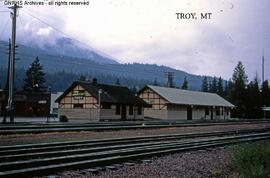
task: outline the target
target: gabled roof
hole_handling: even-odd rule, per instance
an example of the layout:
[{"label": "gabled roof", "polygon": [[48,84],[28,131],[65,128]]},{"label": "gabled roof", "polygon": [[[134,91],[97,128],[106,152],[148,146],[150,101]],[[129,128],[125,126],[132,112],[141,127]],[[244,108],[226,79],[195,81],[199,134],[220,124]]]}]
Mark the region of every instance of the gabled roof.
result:
[{"label": "gabled roof", "polygon": [[97,99],[98,99],[98,92],[100,88],[102,91],[101,95],[100,95],[102,104],[103,103],[109,103],[122,104],[126,104],[135,105],[133,104],[142,105],[147,105],[143,100],[138,97],[133,93],[126,87],[117,85],[97,84],[89,83],[91,82],[75,81],[58,99],[57,97],[56,102],[60,102],[60,100],[66,96],[72,89],[78,85],[82,87]]},{"label": "gabled roof", "polygon": [[229,102],[218,95],[213,93],[202,92],[185,90],[182,89],[172,88],[163,87],[148,85],[144,88],[149,88],[151,89],[169,102],[169,103],[174,104],[190,105],[209,106],[214,106],[231,107],[235,107],[234,105]]}]

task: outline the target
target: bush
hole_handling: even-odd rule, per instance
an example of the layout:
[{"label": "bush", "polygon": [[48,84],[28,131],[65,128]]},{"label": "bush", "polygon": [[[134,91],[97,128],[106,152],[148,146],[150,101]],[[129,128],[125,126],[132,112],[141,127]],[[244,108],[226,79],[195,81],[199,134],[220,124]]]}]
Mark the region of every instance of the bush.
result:
[{"label": "bush", "polygon": [[68,120],[67,116],[63,115],[61,115],[59,119],[60,122],[68,122]]},{"label": "bush", "polygon": [[232,163],[235,170],[239,175],[240,176],[246,178],[264,178],[270,175],[270,145],[265,143],[264,144],[260,143],[262,144],[248,144],[242,145],[236,148],[234,152],[233,157]]}]

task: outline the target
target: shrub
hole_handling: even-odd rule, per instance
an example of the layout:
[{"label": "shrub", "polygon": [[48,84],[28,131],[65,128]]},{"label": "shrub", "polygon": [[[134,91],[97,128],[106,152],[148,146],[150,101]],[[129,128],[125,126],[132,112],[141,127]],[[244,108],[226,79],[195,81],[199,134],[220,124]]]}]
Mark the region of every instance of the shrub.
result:
[{"label": "shrub", "polygon": [[265,143],[264,144],[260,143],[262,144],[248,144],[242,145],[237,147],[234,151],[232,162],[233,166],[235,170],[239,175],[240,176],[246,178],[263,178],[267,177],[270,173],[270,145]]},{"label": "shrub", "polygon": [[68,120],[67,116],[63,115],[61,115],[59,119],[60,122],[68,122]]}]

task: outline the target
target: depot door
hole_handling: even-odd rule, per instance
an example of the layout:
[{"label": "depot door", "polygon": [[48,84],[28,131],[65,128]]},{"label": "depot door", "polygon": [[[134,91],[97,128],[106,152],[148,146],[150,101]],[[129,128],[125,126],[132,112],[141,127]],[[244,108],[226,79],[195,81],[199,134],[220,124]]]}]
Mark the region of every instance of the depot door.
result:
[{"label": "depot door", "polygon": [[193,107],[189,106],[187,108],[187,120],[192,120],[192,108]]},{"label": "depot door", "polygon": [[121,112],[121,118],[122,120],[126,120],[126,114],[127,116],[126,109],[126,105],[122,105]]}]

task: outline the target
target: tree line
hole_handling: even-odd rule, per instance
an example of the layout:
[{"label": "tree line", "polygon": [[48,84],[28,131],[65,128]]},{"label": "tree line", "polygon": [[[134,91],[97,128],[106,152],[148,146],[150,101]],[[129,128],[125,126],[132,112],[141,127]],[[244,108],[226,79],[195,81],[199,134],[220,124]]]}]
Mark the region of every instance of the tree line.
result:
[{"label": "tree line", "polygon": [[[270,107],[270,89],[268,80],[260,82],[257,74],[252,81],[248,81],[248,77],[245,71],[245,66],[239,61],[233,72],[232,78],[227,81],[216,77],[212,78],[204,76],[202,80],[201,91],[215,93],[226,99],[236,106],[232,111],[232,117],[243,118],[248,118],[252,119],[265,117],[262,107]],[[151,83],[150,81],[139,80],[115,76],[111,76],[99,74],[92,77],[90,74],[78,75],[80,74],[67,73],[64,71],[52,74],[46,74],[43,72],[43,68],[39,61],[38,56],[25,72],[24,78],[19,79],[21,85],[16,85],[17,89],[22,87],[23,91],[32,92],[59,91],[64,91],[74,80],[86,80],[94,77],[99,79],[100,83],[104,83],[129,86],[130,89],[135,92],[145,85]],[[185,77],[182,84],[179,88],[188,90],[188,82],[187,77]],[[159,85],[156,78],[152,85]],[[20,75],[15,76],[22,76],[20,70]]]},{"label": "tree line", "polygon": [[227,81],[223,80],[221,77],[218,79],[214,76],[213,80],[208,82],[208,78],[204,77],[202,81],[201,91],[205,92],[209,92],[216,93],[226,99],[232,103],[236,106],[232,111],[232,117],[241,118],[246,118],[251,119],[262,118],[265,116],[262,108],[270,105],[270,89],[268,80],[260,82],[257,74],[253,80],[249,81],[245,69],[244,65],[239,61],[233,72],[232,78]]},{"label": "tree line", "polygon": [[[141,88],[147,84],[151,83],[151,81],[133,78],[117,75],[111,75],[105,74],[98,72],[92,72],[80,74],[69,71],[62,70],[62,71],[51,73],[45,73],[42,65],[38,57],[30,64],[30,65],[27,69],[19,68],[15,69],[15,88],[14,88],[16,92],[22,91],[33,92],[45,92],[49,91],[54,92],[63,91],[67,89],[71,85],[73,81],[79,80],[83,76],[86,80],[90,80],[93,78],[97,78],[99,83],[115,84],[119,83],[124,86],[128,86],[131,90],[137,90]],[[4,68],[0,68],[0,74],[1,78],[0,83],[0,88],[6,88],[6,81],[7,77],[8,69]]]}]

